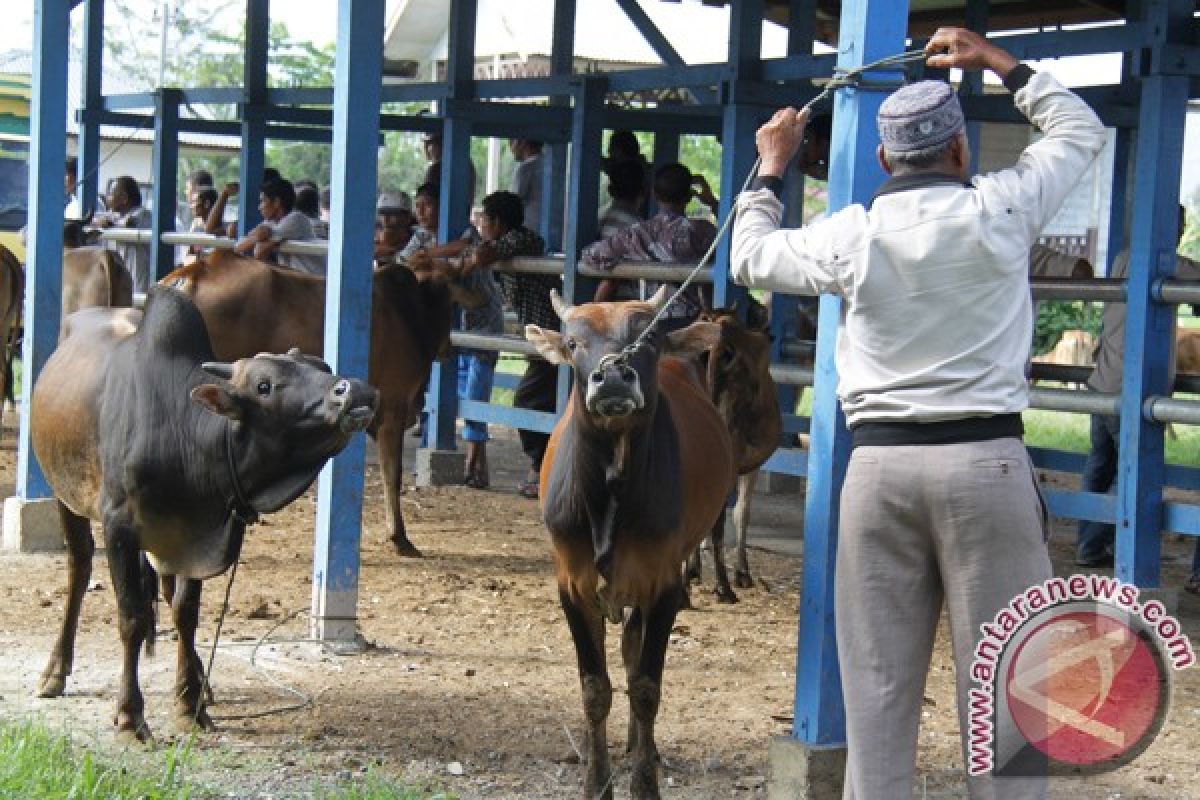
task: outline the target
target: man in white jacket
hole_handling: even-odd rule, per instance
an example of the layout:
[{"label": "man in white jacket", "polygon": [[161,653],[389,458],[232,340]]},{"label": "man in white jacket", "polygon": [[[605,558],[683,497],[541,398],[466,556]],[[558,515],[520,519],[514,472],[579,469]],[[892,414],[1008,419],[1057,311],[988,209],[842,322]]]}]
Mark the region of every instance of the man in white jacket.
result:
[{"label": "man in white jacket", "polygon": [[[783,108],[756,135],[762,162],[754,188],[740,196],[732,249],[732,276],[742,285],[791,293],[840,295],[845,303],[837,341],[838,392],[855,444],[842,492],[835,592],[838,648],[846,708],[848,748],[845,798],[887,800],[910,796],[925,680],[942,604],[949,607],[962,731],[968,731],[967,692],[979,627],[1021,591],[1050,577],[1044,509],[1023,441],[1020,412],[1029,404],[1025,373],[1032,327],[1028,271],[1030,247],[1106,141],[1103,126],[1086,104],[1049,75],[1034,72],[978,35],[962,29],[941,29],[927,44],[930,67],[992,70],[1014,94],[1015,105],[1045,135],[1027,148],[1011,170],[969,178],[969,150],[957,97],[946,83],[927,81],[903,87],[879,108],[880,163],[890,176],[867,207],[855,204],[801,229],[781,230],[780,177],[802,141],[807,115]],[[1045,778],[970,777],[971,798],[1043,797]]]}]

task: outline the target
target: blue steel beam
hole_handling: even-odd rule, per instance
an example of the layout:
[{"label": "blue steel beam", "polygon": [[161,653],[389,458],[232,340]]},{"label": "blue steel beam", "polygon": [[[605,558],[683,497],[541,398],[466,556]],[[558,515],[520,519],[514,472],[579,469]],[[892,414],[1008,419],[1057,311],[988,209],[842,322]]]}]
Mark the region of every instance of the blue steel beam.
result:
[{"label": "blue steel beam", "polygon": [[[335,71],[334,135],[331,183],[333,188],[324,327],[324,355],[336,373],[348,377],[367,379],[372,301],[372,271],[362,267],[372,262],[377,161],[375,147],[361,147],[361,143],[378,141],[379,133],[377,109],[379,104],[385,0],[339,0]],[[313,580],[312,633],[317,639],[351,641],[355,638],[365,451],[364,437],[358,436],[320,473]]]},{"label": "blue steel beam", "polygon": [[[676,67],[686,67],[687,63],[656,25],[637,0],[616,0],[617,4],[654,52],[666,65]],[[702,104],[712,103],[714,98],[712,91],[705,88],[699,87],[688,90],[695,102]]]},{"label": "blue steel beam", "polygon": [[[723,107],[722,153],[719,212],[719,222],[732,214],[737,193],[743,184],[755,160],[755,133],[764,116],[764,110],[742,103],[735,97]],[[748,0],[730,6],[728,54],[731,84],[758,79],[761,56],[761,28],[765,7],[763,0]],[[725,307],[740,299],[743,307],[746,290],[731,283],[729,279],[729,259],[731,236],[725,236],[718,242],[713,271],[713,303],[715,307]]]},{"label": "blue steel beam", "polygon": [[[850,450],[849,436],[836,394],[837,375],[834,357],[841,312],[841,300],[834,296],[823,296],[820,302],[809,463],[805,512],[805,551],[796,680],[794,737],[811,746],[837,746],[845,743],[845,723],[833,617],[833,586],[841,488]],[[875,156],[878,140],[874,118],[886,94],[879,90],[840,90],[835,98],[829,179],[829,209],[834,212],[855,202],[865,203],[884,178]],[[909,3],[886,0],[849,0],[842,4],[838,66],[852,68],[904,50]]]},{"label": "blue steel beam", "polygon": [[266,119],[268,51],[269,43],[269,0],[246,0],[245,36],[243,74],[244,100],[240,106],[241,120],[241,149],[239,165],[240,183],[238,218],[239,232],[244,236],[262,220],[257,207],[265,162]]},{"label": "blue steel beam", "polygon": [[67,64],[70,38],[69,6],[67,0],[41,0],[34,8],[33,92],[31,102],[29,208],[30,214],[24,309],[25,334],[22,358],[24,369],[20,400],[22,410],[18,444],[16,495],[25,500],[49,497],[51,493],[31,448],[29,418],[30,399],[34,383],[57,342],[60,312],[64,196],[63,172],[66,155]]},{"label": "blue steel beam", "polygon": [[[1164,480],[1163,425],[1148,420],[1143,413],[1144,398],[1167,393],[1170,350],[1164,343],[1171,334],[1176,307],[1155,302],[1151,295],[1151,284],[1174,273],[1178,230],[1176,226],[1188,88],[1187,77],[1150,74],[1143,77],[1132,211],[1125,348],[1117,481],[1116,575],[1124,581],[1151,588],[1159,583]],[[1191,15],[1191,2],[1145,2],[1145,21],[1161,33],[1163,45]]]},{"label": "blue steel beam", "polygon": [[[449,12],[447,83],[449,90],[443,127],[443,142],[441,168],[441,195],[439,207],[439,239],[443,242],[456,240],[469,221],[471,187],[469,180],[471,126],[469,116],[455,116],[471,107],[463,104],[473,99],[474,81],[473,77],[477,8],[477,0],[452,0]],[[451,451],[456,449],[455,421],[457,414],[457,360],[453,358],[434,363],[429,382],[429,402],[432,407],[427,421],[428,443],[435,450]]]},{"label": "blue steel beam", "polygon": [[816,24],[817,4],[811,0],[789,0],[787,56],[811,56],[816,35]]},{"label": "blue steel beam", "polygon": [[[570,129],[568,124],[566,138],[547,145],[543,159],[543,183],[541,191],[541,218],[531,222],[543,234],[548,251],[562,250],[563,236],[567,161],[567,144],[570,140]],[[552,76],[560,78],[572,76],[574,66],[574,47],[577,0],[555,0],[552,24],[551,68]],[[569,117],[570,94],[563,94],[550,97],[550,105],[556,112],[560,111]],[[528,138],[547,141],[548,136],[536,135]]]},{"label": "blue steel beam", "polygon": [[[988,0],[967,0],[965,27],[986,36],[988,21]],[[970,149],[970,159],[969,168],[972,175],[978,171],[981,140],[981,121],[972,118],[967,120],[965,127]],[[969,96],[982,95],[984,90],[983,71],[969,71],[963,72],[959,88],[960,101]]]},{"label": "blue steel beam", "polygon": [[[103,50],[104,0],[87,0],[84,23],[84,44],[81,107],[90,109],[102,107],[102,74]],[[99,124],[85,119],[80,126],[78,145],[78,183],[76,191],[80,208],[85,217],[94,210],[99,189],[98,183],[99,145]]]},{"label": "blue steel beam", "polygon": [[154,177],[152,219],[153,238],[150,245],[153,274],[150,280],[154,282],[168,274],[174,267],[174,247],[161,243],[161,233],[176,230],[177,180],[179,145],[179,104],[181,100],[181,90],[170,88],[160,88],[155,123],[155,135],[153,147],[153,171]]}]

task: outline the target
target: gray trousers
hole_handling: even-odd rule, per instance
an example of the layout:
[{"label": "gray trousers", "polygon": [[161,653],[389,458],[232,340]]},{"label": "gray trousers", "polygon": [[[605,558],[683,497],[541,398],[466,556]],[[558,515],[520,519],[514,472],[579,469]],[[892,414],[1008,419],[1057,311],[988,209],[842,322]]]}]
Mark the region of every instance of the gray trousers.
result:
[{"label": "gray trousers", "polygon": [[[948,605],[956,673],[958,709],[965,756],[970,668],[981,625],[1021,591],[1052,576],[1047,550],[1045,513],[1024,444],[1014,437],[981,442],[931,446],[858,447],[852,453],[842,493],[835,585],[837,641],[846,712],[848,751],[844,800],[897,800],[911,797],[923,694],[942,605]],[[1045,779],[982,777],[969,779],[970,797],[976,800],[1045,797]]]}]

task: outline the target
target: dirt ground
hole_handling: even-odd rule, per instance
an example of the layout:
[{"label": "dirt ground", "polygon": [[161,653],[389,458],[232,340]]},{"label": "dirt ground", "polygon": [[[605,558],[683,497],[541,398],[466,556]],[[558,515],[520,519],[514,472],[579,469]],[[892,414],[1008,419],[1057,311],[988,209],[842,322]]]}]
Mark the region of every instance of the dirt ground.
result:
[{"label": "dirt ground", "polygon": [[[360,631],[371,646],[364,654],[336,655],[307,640],[314,506],[312,493],[249,532],[214,670],[218,731],[199,738],[188,775],[237,798],[307,797],[319,787],[350,781],[371,769],[471,798],[555,798],[580,796],[583,770],[575,752],[584,732],[573,650],[555,595],[548,541],[534,503],[514,494],[522,463],[514,437],[501,430],[492,448],[493,490],[458,488],[409,490],[404,497],[410,536],[427,556],[419,560],[399,559],[386,542],[378,471],[368,471],[360,589]],[[664,761],[663,794],[669,798],[766,797],[768,739],[789,731],[795,670],[799,559],[800,494],[759,496],[751,564],[761,583],[733,606],[717,605],[707,591],[693,593],[696,610],[682,613],[671,638],[657,738]],[[52,642],[64,601],[63,555],[0,555],[0,717],[35,715],[101,751],[109,748],[118,654],[110,580],[100,551],[83,614],[74,675],[60,700],[33,699],[33,689]],[[1172,712],[1160,738],[1135,763],[1112,775],[1052,784],[1052,798],[1200,798],[1200,669],[1178,674]],[[921,733],[917,797],[964,797],[948,642],[943,628],[933,660]],[[160,745],[167,741],[174,653],[166,619],[160,619],[159,652],[141,663],[148,718]],[[608,648],[616,693],[610,724],[618,797],[629,797],[623,755],[627,715],[616,630],[610,629]],[[207,658],[225,577],[207,584],[199,637]],[[1180,586],[1192,545],[1167,537],[1164,585]],[[15,458],[13,429],[4,429],[0,459],[0,493],[11,494]],[[1059,573],[1070,572],[1070,526],[1058,524],[1052,547]],[[1179,611],[1193,642],[1200,643],[1200,604],[1185,596]]]}]

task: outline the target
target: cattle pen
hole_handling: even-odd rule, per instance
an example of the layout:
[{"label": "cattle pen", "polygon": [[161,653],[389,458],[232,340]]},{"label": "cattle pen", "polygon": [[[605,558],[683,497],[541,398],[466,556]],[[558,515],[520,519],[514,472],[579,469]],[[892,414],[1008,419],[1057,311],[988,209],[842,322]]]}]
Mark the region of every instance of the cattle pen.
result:
[{"label": "cattle pen", "polygon": [[[382,84],[385,0],[338,0],[336,79],[332,87],[270,88],[267,79],[270,0],[245,0],[244,84],[238,88],[164,87],[145,94],[103,95],[101,79],[105,0],[37,0],[30,164],[30,221],[22,409],[27,410],[33,379],[56,346],[59,324],[68,47],[72,10],[81,5],[85,63],[78,164],[83,196],[94,197],[100,126],[155,129],[153,223],[149,232],[113,234],[148,241],[159,278],[171,271],[174,245],[195,242],[228,247],[230,242],[175,234],[179,133],[193,131],[241,136],[241,185],[256,186],[267,138],[333,143],[331,230],[328,253],[325,356],[338,374],[365,377],[369,344],[370,269],[376,171],[375,143],[383,131],[441,133],[444,141],[439,231],[461,231],[469,216],[468,152],[472,137],[536,137],[549,145],[540,230],[554,256],[508,261],[501,270],[561,276],[567,300],[583,303],[601,274],[580,264],[581,247],[596,239],[603,131],[623,128],[653,133],[655,164],[676,161],[682,134],[717,135],[722,144],[720,218],[725,219],[755,158],[755,130],[780,106],[801,104],[817,95],[835,68],[850,69],[921,45],[940,24],[962,25],[991,35],[1020,60],[1117,53],[1123,56],[1119,83],[1077,89],[1115,135],[1107,253],[1131,250],[1129,279],[1033,280],[1035,298],[1127,303],[1126,369],[1120,394],[1041,388],[1032,391],[1034,408],[1121,417],[1120,462],[1114,495],[1048,488],[1045,497],[1054,516],[1116,523],[1115,576],[1147,590],[1158,588],[1163,534],[1200,535],[1200,505],[1167,500],[1166,488],[1200,489],[1200,469],[1165,463],[1164,424],[1200,424],[1200,401],[1171,396],[1168,340],[1177,304],[1200,303],[1200,285],[1173,279],[1186,104],[1200,95],[1200,25],[1193,0],[945,2],[878,0],[740,0],[730,3],[727,63],[687,64],[635,0],[615,0],[661,58],[662,66],[585,74],[573,72],[576,0],[555,0],[551,70],[543,77],[480,79],[475,75],[477,0],[451,0],[444,80]],[[806,449],[783,443],[764,469],[805,478],[803,567],[792,728],[778,758],[799,758],[814,777],[835,765],[846,740],[833,620],[833,568],[837,542],[838,498],[851,446],[837,398],[834,352],[841,307],[837,297],[821,297],[813,367],[799,365],[795,298],[776,294],[771,301],[775,377],[781,390],[785,434],[808,433]],[[360,437],[323,472],[319,481],[312,591],[312,635],[331,642],[353,642],[357,631],[365,449]],[[868,201],[882,177],[875,157],[875,113],[884,97],[905,79],[946,76],[919,64],[877,70],[834,96],[829,178],[830,209]],[[567,402],[569,370],[559,369],[558,413],[537,412],[457,398],[454,368],[435,362],[428,393],[430,448],[418,457],[429,463],[455,459],[457,420],[468,419],[549,432]],[[5,507],[5,521],[35,518],[50,492],[31,451],[26,412],[20,429],[15,495]],[[957,86],[976,153],[981,123],[1024,123],[1006,95],[989,92],[978,75],[967,75]],[[729,242],[724,241],[700,279],[711,284],[716,305],[729,305],[746,291],[729,280]],[[535,350],[519,337],[453,333],[453,345],[533,356]],[[610,276],[628,280],[679,280],[689,268],[622,263]],[[787,24],[788,56],[766,59],[761,56],[761,25],[766,17]],[[619,107],[608,102],[617,95],[687,89],[688,103]],[[1035,465],[1078,474],[1085,460],[1078,453],[1033,449]],[[793,170],[786,183],[787,221],[797,225],[804,211],[804,176]],[[220,121],[183,115],[180,108],[207,104],[236,106],[237,119]],[[431,102],[434,114],[379,113],[384,103]],[[243,233],[258,220],[251,192],[242,192],[238,219]],[[811,419],[791,412],[805,386],[813,391]],[[1066,378],[1065,372],[1035,367],[1035,376]],[[1200,384],[1192,377],[1174,388],[1193,392]],[[836,44],[834,52],[817,52],[816,42]]]}]

